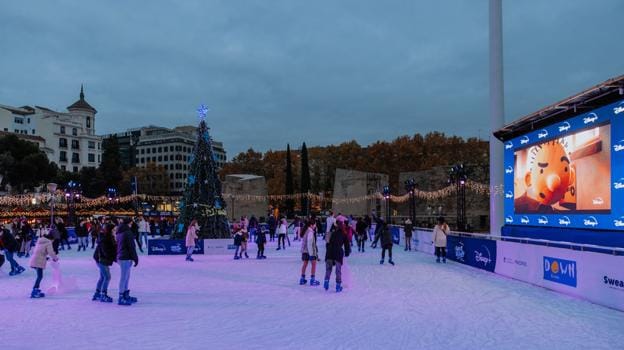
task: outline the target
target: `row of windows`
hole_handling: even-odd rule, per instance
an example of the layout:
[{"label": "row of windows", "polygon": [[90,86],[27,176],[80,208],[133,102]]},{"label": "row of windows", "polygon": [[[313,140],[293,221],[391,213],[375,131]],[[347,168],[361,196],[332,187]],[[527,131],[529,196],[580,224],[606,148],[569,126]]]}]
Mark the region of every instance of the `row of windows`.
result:
[{"label": "row of windows", "polygon": [[[60,151],[59,154],[59,161],[62,162],[67,162],[68,160],[66,151]],[[75,153],[72,153],[72,157],[71,162],[74,163],[80,163],[80,155],[81,154],[73,152]],[[88,162],[94,163],[95,161],[95,154],[89,152],[88,157]],[[101,160],[101,156],[99,154],[98,156],[98,162],[102,161]]]},{"label": "row of windows", "polygon": [[[66,138],[59,138],[59,147],[63,148],[67,148],[68,143]],[[71,148],[74,149],[80,149],[80,141],[78,140],[71,140]],[[88,148],[91,149],[95,149],[96,143],[95,141],[88,141]],[[98,149],[99,147],[99,142],[98,144]]]},{"label": "row of windows", "polygon": [[140,154],[144,154],[170,152],[184,152],[188,153],[192,151],[192,147],[187,147],[177,145],[179,146],[169,146],[159,147],[145,148],[140,149]]},{"label": "row of windows", "polygon": [[[73,170],[71,171],[75,172],[78,172],[78,168],[77,166],[73,166]],[[61,165],[61,169],[63,170],[67,170],[67,167],[65,165]]]},{"label": "row of windows", "polygon": [[166,155],[162,156],[162,155],[150,157],[146,157],[136,158],[136,163],[156,162],[156,161],[160,162],[177,161],[182,161],[186,162],[191,159],[190,158],[189,156],[183,155],[177,154],[179,155],[170,155],[172,156]]}]

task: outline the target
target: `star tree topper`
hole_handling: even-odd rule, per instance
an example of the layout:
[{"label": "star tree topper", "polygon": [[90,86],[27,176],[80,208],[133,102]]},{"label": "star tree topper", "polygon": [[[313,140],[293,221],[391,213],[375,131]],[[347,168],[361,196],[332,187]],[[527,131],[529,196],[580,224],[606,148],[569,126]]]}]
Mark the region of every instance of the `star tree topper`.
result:
[{"label": "star tree topper", "polygon": [[208,112],[209,112],[209,108],[207,107],[203,104],[202,103],[198,109],[197,108],[198,118],[201,120],[199,121],[204,121],[206,117]]}]

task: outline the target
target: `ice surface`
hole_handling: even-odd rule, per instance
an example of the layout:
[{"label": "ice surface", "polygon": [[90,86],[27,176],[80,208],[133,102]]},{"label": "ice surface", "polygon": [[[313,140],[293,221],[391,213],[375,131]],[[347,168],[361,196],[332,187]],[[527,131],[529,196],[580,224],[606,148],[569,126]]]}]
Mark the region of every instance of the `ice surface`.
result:
[{"label": "ice surface", "polygon": [[[196,255],[193,263],[185,262],[183,256],[142,256],[138,268],[132,270],[130,289],[140,303],[127,307],[90,301],[99,273],[91,257],[92,252],[60,252],[63,277],[77,282],[77,289],[38,300],[28,299],[35,275],[31,269],[18,277],[8,277],[6,263],[0,274],[0,339],[4,349],[363,349],[624,349],[624,313],[455,263],[436,264],[432,256],[413,252],[407,253],[395,245],[395,266],[379,265],[380,249],[368,249],[365,254],[354,252],[347,262],[344,292],[335,294],[333,280],[328,293],[320,287],[298,286],[301,262],[296,243],[279,253],[271,243],[266,251],[267,260],[245,259],[235,262],[231,256],[210,256]],[[114,264],[109,295],[117,299],[118,266]],[[52,268],[47,268],[41,289],[46,290],[52,283]],[[325,266],[320,264],[317,278],[322,280]],[[251,255],[255,256],[255,245],[250,244]],[[20,264],[27,266],[27,259],[18,259]]]}]

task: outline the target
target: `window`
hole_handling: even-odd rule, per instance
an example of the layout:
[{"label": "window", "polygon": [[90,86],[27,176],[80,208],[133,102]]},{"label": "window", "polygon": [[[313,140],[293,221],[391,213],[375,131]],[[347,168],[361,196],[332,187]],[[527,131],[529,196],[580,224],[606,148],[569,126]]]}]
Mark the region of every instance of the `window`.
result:
[{"label": "window", "polygon": [[73,149],[77,149],[81,148],[79,146],[79,140],[72,140],[71,143],[71,148]]},{"label": "window", "polygon": [[101,161],[101,156],[102,155],[98,154],[98,163],[102,162]]},{"label": "window", "polygon": [[145,154],[145,149],[141,149],[140,152],[140,154]]},{"label": "window", "polygon": [[59,161],[62,162],[67,162],[67,152],[65,151],[60,151],[59,156]]},{"label": "window", "polygon": [[164,161],[168,161],[168,155],[165,155],[164,157]]},{"label": "window", "polygon": [[32,129],[31,131],[34,136],[35,133],[35,129]]},{"label": "window", "polygon": [[14,120],[15,123],[18,124],[24,124],[23,118],[17,117],[15,117]]},{"label": "window", "polygon": [[162,153],[162,147],[158,147],[158,153]]},{"label": "window", "polygon": [[147,154],[150,154],[151,149],[149,148],[147,148],[146,152],[147,150]]},{"label": "window", "polygon": [[78,172],[78,167],[76,166],[73,167],[73,172]]},{"label": "window", "polygon": [[72,128],[72,134],[73,136],[77,136],[78,135],[78,131],[77,128]]},{"label": "window", "polygon": [[72,163],[80,163],[79,153],[72,153]]},{"label": "window", "polygon": [[169,175],[170,179],[174,179],[174,174],[172,173],[170,174]]},{"label": "window", "polygon": [[67,146],[67,139],[65,138],[59,138],[59,147],[66,148]]},{"label": "window", "polygon": [[7,132],[8,132],[8,128],[4,128],[4,131]]},{"label": "window", "polygon": [[95,141],[88,141],[88,148],[91,149],[95,149]]},{"label": "window", "polygon": [[161,162],[162,160],[162,156],[158,156],[158,161]]},{"label": "window", "polygon": [[95,162],[95,154],[91,153],[89,153],[88,156],[88,162]]},{"label": "window", "polygon": [[165,146],[164,148],[164,152],[168,152],[168,146]]},{"label": "window", "polygon": [[60,126],[60,132],[61,134],[65,134],[65,126]]},{"label": "window", "polygon": [[156,147],[153,147],[152,149],[152,153],[156,153]]},{"label": "window", "polygon": [[27,123],[31,124],[30,123],[30,118],[27,118]]},{"label": "window", "polygon": [[140,163],[145,163],[145,158],[140,158]]},{"label": "window", "polygon": [[101,146],[99,141],[97,144],[98,151],[99,150]]},{"label": "window", "polygon": [[88,117],[86,119],[86,128],[91,128],[91,119],[92,118]]},{"label": "window", "polygon": [[156,156],[152,157],[152,162],[156,162],[156,157],[154,157]]}]

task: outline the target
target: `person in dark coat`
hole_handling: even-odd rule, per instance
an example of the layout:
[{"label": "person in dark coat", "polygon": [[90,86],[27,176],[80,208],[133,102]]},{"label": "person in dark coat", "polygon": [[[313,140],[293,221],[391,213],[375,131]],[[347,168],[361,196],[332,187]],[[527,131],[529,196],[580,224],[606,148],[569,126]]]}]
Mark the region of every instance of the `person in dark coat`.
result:
[{"label": "person in dark coat", "polygon": [[139,231],[139,227],[137,222],[136,221],[138,220],[132,220],[130,226],[132,232],[137,246],[138,246],[141,253],[143,253],[142,244],[140,237]]},{"label": "person in dark coat", "polygon": [[135,268],[138,264],[139,260],[136,250],[134,236],[129,226],[131,219],[129,218],[124,218],[117,228],[116,234],[117,246],[117,261],[120,266],[121,270],[119,285],[119,296],[118,305],[130,305],[138,300],[137,299],[129,295],[129,283],[131,267],[133,261]]},{"label": "person in dark coat", "polygon": [[413,226],[412,221],[408,218],[405,222],[404,228],[405,240],[405,251],[411,251],[411,244],[412,238]]},{"label": "person in dark coat", "polygon": [[347,235],[344,231],[344,222],[336,222],[332,227],[326,237],[326,254],[325,258],[326,266],[324,285],[325,290],[328,290],[330,277],[334,266],[336,267],[336,292],[341,292],[342,288],[341,283],[343,258],[350,256],[351,248]]},{"label": "person in dark coat", "polygon": [[376,248],[377,244],[381,237],[382,230],[385,223],[384,219],[376,216],[377,215],[373,214],[372,218],[376,225],[375,228],[374,235],[374,239],[371,245],[371,248]]},{"label": "person in dark coat", "polygon": [[267,222],[269,231],[270,241],[274,241],[275,237],[275,233],[277,226],[278,222],[274,215],[272,213],[269,217]]},{"label": "person in dark coat", "polygon": [[[266,234],[259,226],[256,230],[256,241],[258,250],[257,255],[257,259],[266,259],[266,257],[264,254],[264,247],[266,243],[267,239],[266,238]],[[250,221],[250,227],[251,225],[251,219]],[[252,215],[252,219],[254,218]]]},{"label": "person in dark coat", "polygon": [[14,237],[8,229],[4,228],[4,226],[0,226],[0,239],[4,248],[4,254],[11,267],[10,276],[13,276],[21,273],[26,270],[16,262],[14,258],[14,254],[18,251],[19,247],[18,243]]},{"label": "person in dark coat", "polygon": [[106,294],[111,277],[110,266],[117,261],[117,246],[112,231],[114,226],[108,223],[100,233],[97,241],[97,246],[94,252],[93,257],[99,269],[100,276],[96,286],[96,291],[92,299],[94,301],[98,300],[102,302],[111,302],[114,300]]},{"label": "person in dark coat", "polygon": [[358,218],[356,225],[356,236],[358,248],[359,253],[360,252],[365,252],[365,243],[368,237],[367,231],[367,227],[368,228],[366,223],[362,218]]},{"label": "person in dark coat", "polygon": [[87,226],[87,221],[85,220],[80,222],[78,226],[76,228],[76,235],[78,239],[78,251],[82,250],[86,250],[88,246],[88,238],[89,234]]},{"label": "person in dark coat", "polygon": [[382,248],[382,254],[380,264],[384,263],[385,256],[385,252],[388,251],[389,261],[388,261],[391,265],[395,265],[392,259],[392,249],[393,245],[392,236],[390,228],[387,223],[383,222],[380,232],[380,237]]},{"label": "person in dark coat", "polygon": [[56,222],[56,228],[60,235],[60,248],[61,250],[65,250],[65,243],[67,246],[69,251],[70,249],[71,251],[71,246],[69,242],[69,234],[62,219],[57,217]]}]

